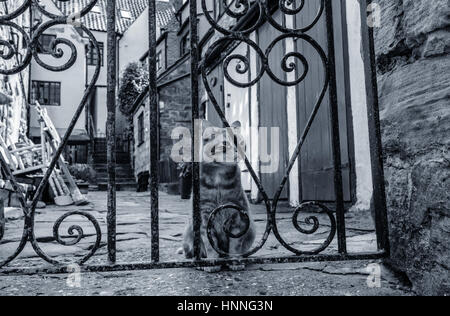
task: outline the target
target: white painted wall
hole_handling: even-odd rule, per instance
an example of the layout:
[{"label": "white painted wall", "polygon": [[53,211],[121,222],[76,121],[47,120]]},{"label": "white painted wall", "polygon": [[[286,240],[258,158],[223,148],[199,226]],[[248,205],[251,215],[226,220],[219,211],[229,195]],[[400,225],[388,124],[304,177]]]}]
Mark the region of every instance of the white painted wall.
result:
[{"label": "white painted wall", "polygon": [[[241,135],[245,141],[246,145],[246,153],[249,158],[251,152],[250,143],[250,112],[249,103],[250,89],[236,87],[225,78],[224,82],[225,102],[225,114],[228,122],[231,124],[236,121],[241,122]],[[241,75],[236,72],[236,62],[231,62],[228,68],[230,74],[233,79],[244,84],[248,82],[248,73]],[[240,164],[242,172],[242,181],[245,191],[251,191],[251,177],[243,160]],[[242,44],[234,50],[233,53],[238,55],[247,56],[248,48],[246,44]]]},{"label": "white painted wall", "polygon": [[[293,157],[298,141],[297,114],[297,90],[295,85],[291,87],[287,87],[287,106],[288,128],[288,139],[289,157]],[[299,168],[298,164],[299,159],[297,159],[289,175],[289,194],[290,204],[293,206],[299,206],[300,203],[299,198],[300,194],[299,193],[300,188],[299,185]],[[295,44],[293,38],[289,38],[285,40],[286,54],[295,51]],[[293,29],[295,26],[294,16],[290,15],[285,15],[285,19],[286,27]],[[296,72],[289,72],[288,71],[286,81],[291,82],[296,80]]]},{"label": "white painted wall", "polygon": [[97,88],[97,97],[96,95],[97,101],[96,99],[97,105],[96,119],[97,124],[96,137],[103,138],[101,137],[106,137],[106,133],[107,111],[107,89],[102,87],[102,88],[98,87],[100,88]]},{"label": "white painted wall", "polygon": [[[253,169],[258,176],[260,171],[259,154],[259,134],[258,130],[259,124],[259,104],[258,85],[256,84],[250,88],[250,122],[251,126],[250,149],[250,159]],[[256,51],[254,49],[250,49],[249,55],[250,61],[250,76],[251,80],[254,80],[258,74],[257,61],[258,56]],[[253,180],[251,183],[251,198],[254,200],[258,200],[259,190],[255,182]],[[257,44],[257,36],[255,31],[250,35],[250,39]]]},{"label": "white painted wall", "polygon": [[373,192],[372,185],[372,180],[368,125],[367,106],[364,68],[364,64],[361,49],[362,49],[361,36],[361,23],[360,6],[358,0],[346,0],[346,9],[348,30],[349,52],[350,71],[351,97],[354,134],[356,175],[357,185],[357,202],[354,209],[368,209],[370,206],[370,200]]},{"label": "white painted wall", "polygon": [[[77,107],[82,99],[85,87],[85,46],[86,42],[75,30],[72,26],[64,25],[57,25],[44,32],[44,34],[55,34],[60,38],[64,38],[70,40],[75,45],[78,55],[76,62],[71,68],[62,72],[54,72],[47,70],[36,63],[34,59],[31,64],[31,80],[48,81],[61,82],[61,106],[46,106],[50,117],[53,120],[55,127],[63,129],[67,128]],[[58,45],[64,52],[64,56],[60,59],[56,59],[49,55],[40,55],[41,59],[46,63],[55,66],[64,64],[70,56],[71,50],[65,45]],[[42,2],[48,11],[57,14],[61,14],[51,0],[43,0]],[[32,109],[30,127],[39,127],[36,110]],[[85,114],[83,112],[75,128],[78,129],[85,129]],[[48,19],[44,16],[42,16],[45,22]]]},{"label": "white painted wall", "polygon": [[[57,128],[67,128],[72,118],[74,113],[84,94],[86,84],[90,83],[95,72],[96,66],[86,66],[85,47],[89,42],[87,35],[81,37],[72,26],[65,25],[61,25],[50,28],[44,34],[54,34],[61,38],[65,38],[71,41],[75,46],[77,50],[77,61],[71,68],[60,73],[49,71],[40,66],[34,60],[31,65],[31,80],[50,81],[61,82],[61,106],[57,107],[53,106],[46,106],[48,112],[54,123]],[[107,74],[107,33],[99,31],[91,31],[98,42],[103,44],[104,48],[103,53],[103,64],[100,69],[100,74],[96,83],[97,91],[97,108],[96,112],[97,132],[97,137],[105,137],[106,131],[107,109],[106,96]],[[60,65],[67,61],[70,51],[67,47],[61,45],[65,53],[65,58],[58,60],[48,55],[41,55],[42,60],[51,65]],[[59,15],[61,14],[52,1],[48,0],[41,1],[48,11]],[[121,113],[117,113],[116,125],[118,134],[123,130],[125,119]],[[37,120],[37,113],[32,109],[30,126],[35,128],[40,126]],[[85,114],[84,110],[75,128],[85,130]],[[43,15],[45,21],[48,19]]]},{"label": "white painted wall", "polygon": [[[107,32],[93,31],[92,32],[98,43],[103,43],[104,47],[103,56],[103,65],[101,66],[100,73],[99,77],[96,84],[98,86],[106,86],[107,82]],[[96,67],[94,66],[87,66],[87,79],[86,77],[87,82],[90,82],[95,72]],[[86,36],[85,34],[86,42],[88,42],[87,34]],[[83,55],[84,57],[84,52]]]},{"label": "white painted wall", "polygon": [[[107,91],[106,84],[107,86],[107,32],[93,31],[92,32],[98,42],[103,44],[104,48],[103,53],[103,64],[100,69],[100,74],[98,79],[96,83],[97,88],[96,99],[97,108],[96,113],[96,137],[106,137],[107,106],[107,99],[106,95]],[[87,71],[86,82],[88,83],[91,81],[96,69],[96,66],[91,66],[85,65]]]},{"label": "white painted wall", "polygon": [[[137,62],[148,51],[149,47],[148,22],[148,9],[145,9],[141,15],[137,19],[127,30],[120,39],[119,44],[119,74],[121,74],[129,63],[133,62]],[[160,34],[160,30],[158,27],[157,32],[157,38]]]}]

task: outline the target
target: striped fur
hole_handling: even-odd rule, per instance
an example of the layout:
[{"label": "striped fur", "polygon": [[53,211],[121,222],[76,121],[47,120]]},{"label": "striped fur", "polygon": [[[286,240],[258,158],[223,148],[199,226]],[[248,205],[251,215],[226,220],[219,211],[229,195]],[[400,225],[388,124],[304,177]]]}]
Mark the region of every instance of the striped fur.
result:
[{"label": "striped fur", "polygon": [[[225,209],[218,213],[215,218],[212,233],[214,244],[217,248],[233,257],[242,255],[250,250],[255,238],[255,226],[251,215],[249,203],[243,188],[241,181],[241,171],[237,163],[213,162],[201,162],[200,193],[201,224],[202,250],[202,257],[211,259],[218,258],[218,254],[211,245],[206,235],[206,231],[209,219],[212,212],[219,207],[230,204],[238,207],[250,217],[250,225],[245,235],[240,238],[232,238],[224,232],[224,227],[231,231],[235,236],[246,230],[246,224],[242,217],[236,210],[230,209]],[[183,248],[185,254],[188,259],[193,257],[193,236],[192,213],[185,233]],[[211,140],[207,139],[203,139],[204,144]],[[236,150],[234,146],[232,148]]]}]

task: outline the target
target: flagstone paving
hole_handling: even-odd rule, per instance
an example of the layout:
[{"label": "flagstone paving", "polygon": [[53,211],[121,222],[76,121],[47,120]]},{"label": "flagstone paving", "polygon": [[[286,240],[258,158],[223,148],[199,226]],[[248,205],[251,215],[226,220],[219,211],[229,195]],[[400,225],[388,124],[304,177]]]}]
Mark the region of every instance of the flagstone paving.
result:
[{"label": "flagstone paving", "polygon": [[[383,267],[381,288],[369,288],[366,283],[368,273],[366,269],[371,262],[359,262],[275,265],[255,265],[242,272],[225,272],[210,274],[192,269],[140,271],[118,273],[82,274],[82,288],[71,288],[66,285],[67,275],[47,276],[43,275],[25,276],[0,276],[0,295],[37,295],[41,294],[58,295],[252,295],[398,295],[411,294],[396,276]],[[91,204],[81,207],[72,206],[63,208],[52,206],[37,211],[35,227],[36,237],[42,250],[52,258],[69,263],[88,253],[95,241],[95,230],[87,220],[78,216],[69,217],[60,228],[61,236],[66,240],[74,239],[68,233],[68,228],[73,225],[81,226],[86,237],[77,246],[61,246],[53,239],[53,225],[58,218],[67,212],[75,210],[83,210],[95,217],[102,228],[102,246],[88,264],[106,264],[106,192],[93,192],[88,195]],[[149,193],[118,192],[117,211],[117,236],[118,262],[150,262],[150,219],[150,197]],[[160,244],[162,261],[183,260],[183,255],[177,253],[182,241],[182,234],[189,215],[190,202],[161,192],[160,199]],[[293,208],[281,205],[277,218],[277,223],[282,236],[290,246],[303,250],[310,250],[319,247],[330,232],[329,220],[325,214],[307,213],[299,217],[301,221],[312,215],[320,219],[321,227],[314,235],[301,235],[292,225]],[[347,231],[349,252],[364,252],[377,250],[373,222],[369,213],[347,213]],[[0,261],[14,252],[22,235],[23,224],[17,219],[8,222],[4,239],[0,243]],[[47,266],[29,244],[10,267],[38,267]],[[292,255],[271,235],[264,247],[257,256],[281,256]],[[264,205],[252,205],[259,239],[265,229],[267,217]],[[337,253],[336,240],[323,253]],[[303,222],[303,227],[312,228]]]}]

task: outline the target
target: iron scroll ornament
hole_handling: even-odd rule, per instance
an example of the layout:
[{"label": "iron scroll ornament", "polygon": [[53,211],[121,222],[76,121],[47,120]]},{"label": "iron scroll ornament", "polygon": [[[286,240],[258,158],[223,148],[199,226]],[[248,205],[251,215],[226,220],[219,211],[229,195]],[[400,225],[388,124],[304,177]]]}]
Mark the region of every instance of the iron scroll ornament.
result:
[{"label": "iron scroll ornament", "polygon": [[[56,66],[50,65],[41,60],[38,50],[39,39],[45,31],[57,25],[77,25],[93,44],[94,53],[98,56],[93,75],[75,112],[61,143],[54,154],[46,172],[36,191],[30,205],[26,202],[24,193],[4,158],[0,154],[0,162],[7,179],[11,182],[14,192],[18,193],[20,202],[24,215],[24,226],[22,238],[15,252],[5,260],[0,262],[0,268],[4,267],[15,259],[23,250],[29,241],[38,256],[49,263],[56,265],[63,264],[46,254],[40,247],[36,239],[34,226],[37,204],[63,152],[79,118],[83,112],[89,96],[93,90],[99,78],[101,66],[100,52],[98,43],[91,31],[81,23],[80,19],[90,12],[93,7],[97,4],[98,0],[92,0],[77,12],[71,15],[57,15],[50,12],[40,5],[38,0],[24,0],[22,4],[14,11],[0,17],[0,26],[9,27],[16,30],[22,34],[25,49],[24,58],[10,69],[0,69],[0,75],[10,75],[19,73],[29,66],[33,58],[41,67],[54,72],[62,72],[72,67],[77,59],[77,51],[75,46],[70,40],[63,38],[56,38],[50,48],[50,55],[56,59],[61,59],[65,54],[61,46],[62,44],[70,50],[70,55],[67,61],[62,65]],[[74,241],[66,242],[60,237],[59,230],[62,223],[69,217],[77,215],[86,218],[95,228],[96,241],[87,255],[75,262],[82,265],[93,256],[99,248],[102,236],[99,222],[92,216],[86,212],[78,211],[66,213],[56,220],[53,228],[55,241],[64,246],[72,246],[78,244],[85,236],[83,230],[80,226],[71,226],[68,231],[69,235],[74,237]],[[23,28],[12,21],[33,8],[37,8],[48,20],[32,31],[31,38]],[[0,42],[7,50],[0,55],[3,60],[11,60],[18,52],[18,48],[2,38]],[[6,6],[7,0],[0,0],[0,4],[2,3]],[[57,0],[61,2],[68,2],[68,0]]]},{"label": "iron scroll ornament", "polygon": [[[260,65],[254,79],[249,78],[248,82],[239,82],[230,75],[229,68],[233,60],[237,62],[235,70],[238,75],[248,74],[250,70],[250,61],[247,55],[233,54],[224,57],[222,67],[225,78],[233,85],[240,88],[249,88],[258,83],[265,74],[278,84],[284,86],[295,86],[303,82],[307,76],[309,71],[308,59],[298,51],[286,53],[281,62],[281,68],[286,74],[298,70],[298,64],[292,60],[297,60],[302,66],[303,71],[294,80],[286,81],[277,77],[269,64],[269,57],[274,47],[279,43],[287,39],[294,39],[303,41],[316,51],[322,63],[324,81],[318,98],[287,167],[286,173],[271,202],[245,152],[237,145],[237,149],[258,189],[266,206],[267,216],[267,225],[260,241],[250,250],[241,256],[248,257],[262,249],[272,231],[279,242],[287,249],[296,255],[314,255],[323,252],[331,243],[336,235],[337,227],[335,216],[331,210],[319,202],[302,203],[295,211],[292,220],[294,226],[300,233],[310,235],[316,233],[320,226],[319,219],[315,216],[306,217],[305,224],[314,226],[310,229],[302,228],[298,220],[300,213],[308,207],[317,207],[327,215],[330,221],[330,231],[324,242],[315,249],[306,251],[292,247],[283,239],[279,231],[276,218],[279,199],[289,177],[291,171],[300,155],[300,153],[330,85],[330,70],[331,65],[323,48],[310,36],[306,32],[312,29],[319,21],[323,15],[325,4],[325,0],[320,1],[317,14],[311,23],[296,29],[290,29],[281,25],[273,19],[269,7],[269,0],[257,0],[254,5],[260,13],[254,24],[246,29],[233,31],[222,27],[210,15],[206,5],[206,1],[202,0],[203,12],[211,27],[222,34],[207,50],[200,64],[201,77],[209,99],[227,130],[232,140],[235,136],[212,90],[207,76],[209,68],[208,63],[216,50],[224,43],[233,43],[236,47],[243,43],[255,51]],[[249,35],[260,27],[265,21],[282,33],[271,42],[264,52],[257,43],[250,39]],[[240,9],[239,13],[230,13],[232,10],[228,5],[225,13],[234,18],[239,18],[245,16],[251,8],[249,0],[236,0],[234,9]],[[293,1],[287,0],[279,0],[279,7],[281,12],[286,15],[295,15],[301,12],[304,7],[306,0],[301,0],[299,6],[295,8],[288,8],[293,5]],[[216,214],[226,209],[234,209],[245,219],[245,213],[235,206],[223,205],[212,211],[208,224],[208,228],[212,227]],[[207,236],[211,244],[220,255],[231,257],[236,254],[226,253],[214,246],[211,229],[207,229]],[[236,236],[223,229],[230,238],[238,238],[247,232],[243,231]],[[249,230],[249,224],[245,228]]]}]

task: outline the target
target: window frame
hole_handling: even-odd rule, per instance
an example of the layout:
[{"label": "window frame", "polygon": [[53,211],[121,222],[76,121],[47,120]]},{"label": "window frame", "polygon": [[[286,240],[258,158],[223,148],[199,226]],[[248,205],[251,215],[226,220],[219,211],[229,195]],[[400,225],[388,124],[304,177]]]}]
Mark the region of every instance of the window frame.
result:
[{"label": "window frame", "polygon": [[146,111],[142,111],[138,116],[137,120],[138,134],[138,147],[144,144],[145,142],[145,123],[144,112]]},{"label": "window frame", "polygon": [[[49,46],[57,39],[57,35],[51,34],[42,34],[38,39],[37,52],[38,54],[51,55],[52,53],[52,49],[48,47]],[[44,39],[47,38],[51,38],[51,41],[47,42],[49,43],[44,43],[48,45],[46,48],[44,45],[43,40]]]},{"label": "window frame", "polygon": [[164,64],[162,58],[163,60],[163,55],[162,50],[159,50],[156,55],[156,65],[157,71],[159,71],[163,69],[164,68]]},{"label": "window frame", "polygon": [[133,19],[133,15],[131,11],[127,9],[120,9],[120,16],[122,19],[131,20]]},{"label": "window frame", "polygon": [[[96,66],[96,60],[95,56],[97,56],[93,53],[94,49],[94,46],[92,41],[89,41],[89,44],[87,44],[86,55],[86,62],[87,66]],[[104,65],[104,43],[102,42],[98,42],[99,49],[100,53],[100,62],[101,60],[100,66],[103,67]]]},{"label": "window frame", "polygon": [[[62,97],[61,88],[61,82],[49,81],[36,80],[32,80],[31,96],[32,102],[38,101],[41,105],[46,106],[61,106],[61,95]],[[38,98],[37,95],[41,88],[41,85],[43,85],[42,89],[44,89],[43,97],[39,94]],[[44,102],[45,94],[46,89],[48,94],[48,102]],[[58,87],[57,92],[52,92],[51,87]],[[56,98],[55,102],[51,102],[52,98]],[[48,85],[48,87],[45,86]]]},{"label": "window frame", "polygon": [[180,57],[182,57],[186,55],[189,52],[190,48],[189,46],[190,42],[190,33],[189,31],[182,35],[180,42]]}]

